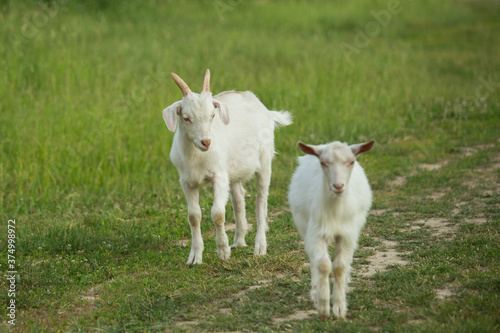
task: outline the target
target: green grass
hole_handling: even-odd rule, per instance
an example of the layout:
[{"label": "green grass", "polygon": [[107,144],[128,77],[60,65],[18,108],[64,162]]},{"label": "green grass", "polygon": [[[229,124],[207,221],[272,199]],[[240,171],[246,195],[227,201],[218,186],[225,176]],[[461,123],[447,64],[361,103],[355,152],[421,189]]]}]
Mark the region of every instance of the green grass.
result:
[{"label": "green grass", "polygon": [[[16,332],[93,331],[117,332],[188,331],[281,331],[496,332],[500,330],[500,242],[499,161],[500,135],[500,5],[495,1],[403,1],[387,26],[379,28],[358,51],[346,57],[340,44],[356,45],[359,30],[376,21],[371,13],[389,9],[386,1],[218,1],[54,1],[5,1],[0,1],[0,170],[0,268],[7,272],[7,220],[16,218],[17,312]],[[255,229],[247,237],[248,248],[233,251],[229,264],[218,262],[212,224],[208,213],[213,196],[209,186],[202,191],[204,264],[190,269],[185,264],[190,250],[178,241],[190,238],[186,206],[175,169],[167,159],[173,136],[164,125],[160,110],[182,97],[168,74],[176,71],[195,91],[200,91],[205,68],[212,71],[211,89],[215,92],[232,89],[253,91],[269,109],[291,111],[295,124],[277,130],[269,210],[273,220],[268,235],[268,256],[256,258],[252,253]],[[378,142],[374,150],[360,158],[374,190],[374,209],[381,213],[370,215],[355,256],[347,321],[319,321],[316,315],[296,321],[288,315],[313,309],[308,297],[310,276],[307,260],[286,204],[287,187],[299,153],[294,144],[299,140],[315,144],[338,140],[354,143],[374,138]],[[407,265],[392,265],[367,278],[359,275],[375,253],[388,250],[384,241],[393,241]],[[248,183],[247,213],[250,223],[254,223],[255,183]],[[425,219],[442,219],[451,231],[443,234],[424,223]],[[9,304],[7,280],[0,279],[0,304]],[[447,162],[437,170],[422,170],[421,163]],[[0,308],[1,328],[8,327],[6,305]],[[435,298],[439,290],[452,290],[450,297]],[[399,175],[407,178],[404,186],[392,185]],[[226,219],[233,222],[232,211],[228,204]]]}]

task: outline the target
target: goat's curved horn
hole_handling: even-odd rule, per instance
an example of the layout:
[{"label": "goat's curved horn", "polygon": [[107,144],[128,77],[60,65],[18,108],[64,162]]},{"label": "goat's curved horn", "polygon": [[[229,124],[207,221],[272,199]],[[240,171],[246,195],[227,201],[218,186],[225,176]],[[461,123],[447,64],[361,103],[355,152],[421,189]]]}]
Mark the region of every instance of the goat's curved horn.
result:
[{"label": "goat's curved horn", "polygon": [[171,75],[175,83],[177,84],[181,91],[183,95],[184,96],[185,96],[190,93],[191,93],[191,91],[187,84],[176,74],[172,72]]},{"label": "goat's curved horn", "polygon": [[204,81],[203,88],[202,92],[209,92],[210,90],[210,73],[209,69],[207,69],[205,75]]}]

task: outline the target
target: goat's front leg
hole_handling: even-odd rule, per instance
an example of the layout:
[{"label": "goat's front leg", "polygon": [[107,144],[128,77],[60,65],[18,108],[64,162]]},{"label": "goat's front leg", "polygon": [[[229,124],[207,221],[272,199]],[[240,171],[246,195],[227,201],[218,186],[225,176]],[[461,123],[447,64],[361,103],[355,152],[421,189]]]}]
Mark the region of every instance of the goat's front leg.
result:
[{"label": "goat's front leg", "polygon": [[229,180],[227,174],[214,174],[213,178],[214,198],[213,206],[211,212],[211,216],[216,228],[216,234],[217,254],[220,260],[224,262],[228,261],[230,257],[230,249],[227,235],[225,231],[225,208],[229,195]]},{"label": "goat's front leg", "polygon": [[192,237],[192,241],[190,254],[187,263],[189,266],[202,263],[202,255],[204,247],[203,240],[201,234],[200,221],[201,223],[201,211],[199,203],[199,190],[197,186],[192,186],[188,183],[181,180],[181,185],[187,201],[188,209],[188,218],[190,226]]},{"label": "goat's front leg", "polygon": [[334,285],[332,294],[333,302],[333,311],[335,316],[339,318],[345,318],[347,312],[346,291],[347,285],[349,281],[349,275],[354,252],[356,245],[356,240],[344,237],[338,236],[335,239],[335,258],[333,264]]},{"label": "goat's front leg", "polygon": [[306,245],[310,260],[311,270],[311,298],[318,311],[319,317],[324,320],[328,318],[330,314],[330,283],[329,278],[332,268],[332,264],[328,252],[328,245],[322,237],[311,237],[306,240]]}]

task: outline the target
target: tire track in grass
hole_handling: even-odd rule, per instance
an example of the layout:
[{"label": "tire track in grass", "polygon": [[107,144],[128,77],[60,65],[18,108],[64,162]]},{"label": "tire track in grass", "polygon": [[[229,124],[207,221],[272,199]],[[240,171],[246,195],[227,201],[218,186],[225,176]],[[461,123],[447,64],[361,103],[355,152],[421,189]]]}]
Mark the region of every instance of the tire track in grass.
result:
[{"label": "tire track in grass", "polygon": [[[370,263],[366,265],[362,265],[360,270],[354,274],[354,278],[366,278],[372,276],[377,272],[383,272],[387,270],[390,265],[399,265],[404,266],[411,263],[402,258],[406,253],[397,251],[398,242],[379,238],[375,238],[382,242],[382,246],[376,247],[365,247],[362,249],[373,250],[373,254],[366,258]],[[410,230],[419,230],[423,228],[428,228],[433,235],[442,239],[451,240],[459,233],[459,224],[444,218],[436,217],[422,219],[416,220],[409,223]],[[423,163],[419,164],[417,170],[413,171],[409,176],[414,176],[423,171],[433,172],[438,170],[447,165],[453,159],[447,159],[434,163]],[[462,147],[461,149],[463,156],[458,159],[467,158],[487,149],[493,148],[495,144],[486,144],[473,147]],[[455,294],[455,287],[451,285],[447,285],[442,289],[435,289],[436,298],[440,300],[445,300]],[[407,176],[399,176],[389,182],[389,188],[397,190],[397,188],[405,185],[407,180]],[[494,171],[500,169],[500,154],[496,154],[493,159],[492,163],[488,164],[484,169],[490,171]],[[481,185],[480,179],[481,175],[475,172],[472,179],[466,185],[474,189]],[[446,188],[441,191],[433,193],[430,198],[437,201],[441,199],[453,189]],[[476,217],[466,220],[465,222],[476,224],[482,224],[488,222],[482,213]],[[467,202],[458,202],[452,212],[453,216],[459,214],[466,208]],[[371,215],[380,216],[391,213],[389,209],[377,209],[370,212]],[[495,190],[487,190],[482,192],[487,195],[492,195],[499,192]],[[392,213],[396,217],[399,213]]]},{"label": "tire track in grass", "polygon": [[[447,240],[451,240],[458,234],[460,223],[453,222],[445,218],[435,217],[431,217],[410,222],[410,230],[419,230],[423,228],[428,228],[434,236]],[[470,180],[464,183],[473,190],[479,188],[488,183],[484,178],[488,178],[492,175],[484,175],[480,173],[481,169],[488,171],[497,171],[500,167],[500,154],[494,154],[493,161],[484,166],[480,166],[475,169]],[[449,284],[440,289],[433,289],[437,300],[444,301],[456,294],[457,286]],[[474,147],[461,147],[462,156],[458,160],[470,157],[487,149],[493,148],[495,144],[485,144]],[[440,169],[449,163],[451,158],[431,164],[423,163],[417,167],[423,171],[435,171]],[[482,211],[477,217],[466,219],[463,222],[477,224],[482,224],[488,222]],[[459,202],[455,204],[455,208],[451,211],[452,215],[457,215],[467,210],[468,202]],[[437,201],[441,199],[453,189],[446,188],[441,191],[433,193],[430,198]],[[400,176],[389,183],[390,187],[397,187],[406,184],[406,177]],[[493,195],[498,193],[498,187],[493,180],[491,183],[495,189],[482,190],[483,195]],[[380,253],[379,252],[367,259],[372,259],[370,265],[380,265],[380,260],[376,260]],[[380,210],[373,212],[377,215],[385,214],[388,210]],[[413,176],[419,173],[419,171],[415,171],[409,174]],[[483,197],[482,201],[486,200]]]}]

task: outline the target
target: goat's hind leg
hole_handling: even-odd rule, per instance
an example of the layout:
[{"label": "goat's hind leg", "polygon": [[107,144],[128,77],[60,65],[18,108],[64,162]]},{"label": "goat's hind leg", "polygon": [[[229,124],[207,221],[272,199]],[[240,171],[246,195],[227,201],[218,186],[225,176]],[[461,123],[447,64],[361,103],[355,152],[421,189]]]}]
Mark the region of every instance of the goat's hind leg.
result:
[{"label": "goat's hind leg", "polygon": [[263,166],[261,171],[257,175],[257,188],[256,209],[257,231],[255,239],[255,246],[254,255],[264,255],[267,253],[267,249],[266,232],[268,228],[266,218],[267,217],[268,193],[271,175],[271,166],[269,161],[269,166],[265,167]]},{"label": "goat's hind leg", "polygon": [[241,183],[234,183],[230,185],[231,193],[231,200],[233,208],[235,221],[235,231],[234,242],[232,248],[242,247],[246,247],[245,237],[248,229],[245,210],[245,191]]},{"label": "goat's hind leg", "polygon": [[267,248],[266,233],[268,229],[267,221],[266,221],[268,210],[268,196],[272,170],[272,161],[274,153],[274,150],[267,150],[261,154],[260,157],[261,167],[260,171],[256,174],[257,178],[257,188],[256,209],[257,231],[255,239],[255,248],[254,255],[265,255],[267,252]]},{"label": "goat's hind leg", "polygon": [[204,245],[201,233],[200,225],[201,219],[201,210],[199,204],[199,191],[198,187],[192,187],[186,182],[181,181],[181,185],[187,201],[188,209],[188,219],[191,231],[192,239],[191,245],[191,249],[188,260],[186,264],[190,266],[202,263],[202,256]]}]

